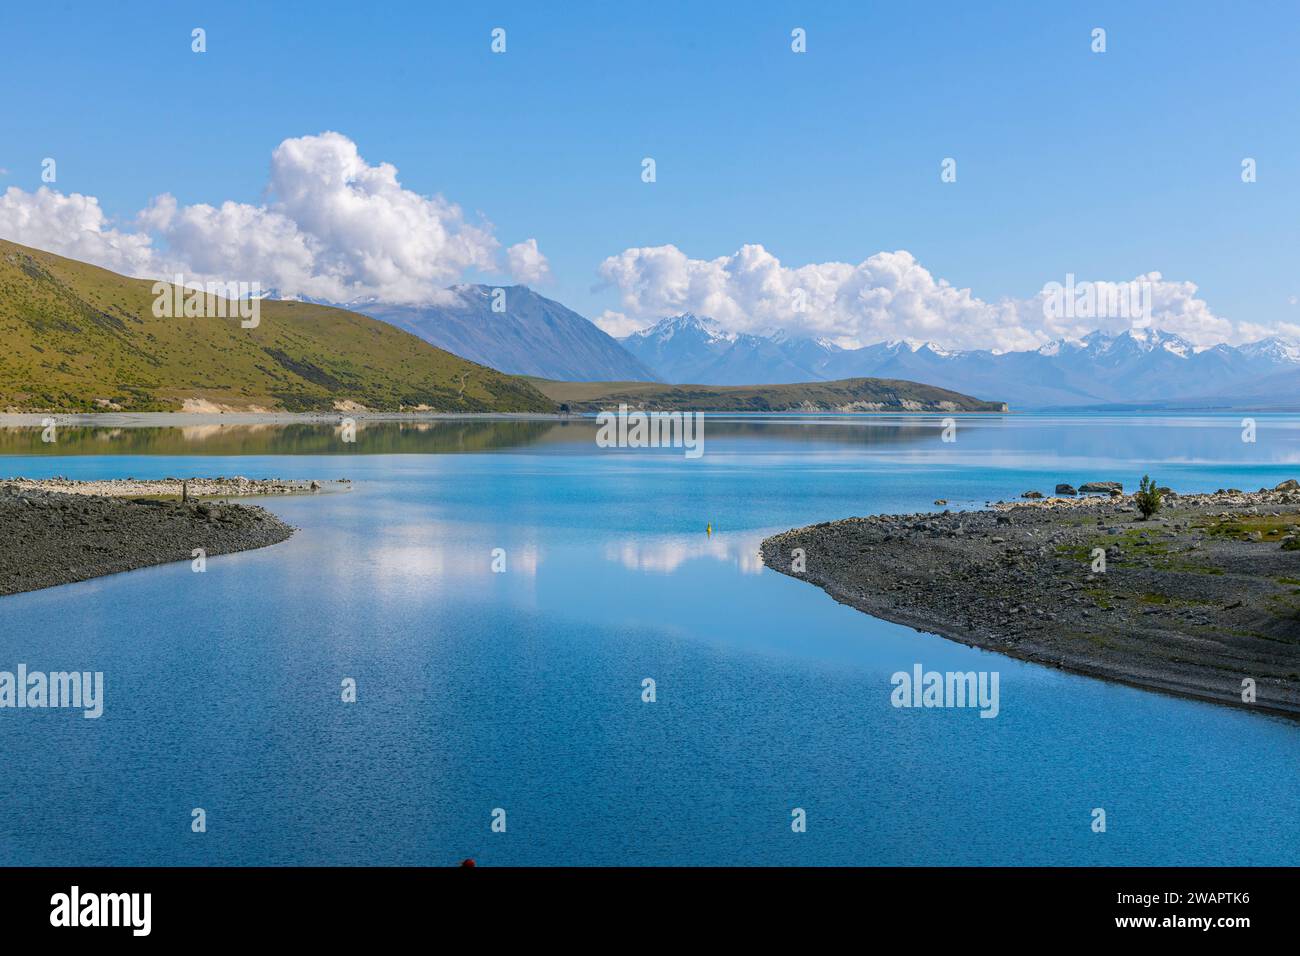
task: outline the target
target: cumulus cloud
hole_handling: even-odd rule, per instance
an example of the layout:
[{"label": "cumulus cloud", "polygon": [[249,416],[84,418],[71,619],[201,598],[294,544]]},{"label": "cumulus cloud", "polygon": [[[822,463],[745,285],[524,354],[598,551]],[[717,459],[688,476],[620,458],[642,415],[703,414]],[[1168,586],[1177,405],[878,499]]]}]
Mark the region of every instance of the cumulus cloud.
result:
[{"label": "cumulus cloud", "polygon": [[[402,187],[393,164],[368,164],[352,140],[335,131],[285,140],[272,152],[267,204],[235,203],[181,205],[170,193],[157,196],[136,218],[130,229],[118,229],[107,220],[94,196],[68,195],[43,187],[31,194],[11,187],[0,200],[0,236],[136,276],[155,277],[183,273],[188,279],[255,282],[285,294],[341,301],[371,297],[399,304],[438,301],[446,287],[472,270],[497,271],[499,243],[489,222],[470,222],[457,205],[440,196],[426,197]],[[508,249],[509,270],[524,281],[535,281],[547,273],[547,261],[532,238]]]},{"label": "cumulus cloud", "polygon": [[693,259],[673,245],[629,249],[604,261],[598,270],[604,284],[619,289],[622,311],[610,313],[609,327],[642,327],[666,315],[689,311],[714,318],[730,331],[764,334],[780,328],[794,334],[827,339],[848,348],[889,340],[929,341],[955,348],[1031,349],[1059,338],[1077,338],[1099,328],[1114,332],[1137,326],[1151,326],[1178,333],[1197,345],[1257,339],[1259,327],[1232,321],[1213,313],[1192,282],[1167,280],[1155,271],[1123,283],[1097,282],[1094,289],[1097,300],[1114,302],[1131,292],[1132,310],[1088,309],[1080,298],[1072,308],[1054,308],[1046,287],[1028,298],[986,301],[935,276],[907,251],[880,252],[857,264],[831,262],[790,268],[762,246],[752,243],[733,254],[709,260]]},{"label": "cumulus cloud", "polygon": [[530,238],[524,241],[511,246],[507,249],[508,267],[510,273],[516,281],[528,284],[536,284],[544,282],[550,278],[549,261],[539,250],[536,238]]},{"label": "cumulus cloud", "polygon": [[66,195],[43,186],[31,194],[12,186],[0,198],[0,237],[132,275],[148,275],[154,258],[150,237],[137,231],[123,232],[111,226],[96,198],[74,193]]}]

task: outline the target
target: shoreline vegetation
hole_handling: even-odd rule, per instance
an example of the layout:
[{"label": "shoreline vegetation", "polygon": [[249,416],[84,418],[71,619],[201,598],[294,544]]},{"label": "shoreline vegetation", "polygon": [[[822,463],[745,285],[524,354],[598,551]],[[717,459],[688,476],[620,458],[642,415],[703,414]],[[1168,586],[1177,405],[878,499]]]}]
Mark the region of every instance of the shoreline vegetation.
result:
[{"label": "shoreline vegetation", "polygon": [[259,506],[214,501],[210,498],[310,494],[333,487],[351,487],[345,482],[296,482],[235,478],[187,479],[189,500],[181,501],[181,480],[137,481],[126,479],[80,482],[60,478],[36,481],[21,479],[0,480],[0,526],[6,530],[0,538],[0,597],[177,561],[189,561],[265,547],[287,540],[296,530]]},{"label": "shoreline vegetation", "polygon": [[911,413],[1009,413],[1008,405],[998,401],[986,401],[947,389],[912,381],[876,378],[855,378],[838,380],[765,385],[721,386],[651,382],[581,382],[548,380],[534,377],[527,381],[564,411],[587,412],[618,410],[620,406],[647,412],[869,413],[886,414]]},{"label": "shoreline vegetation", "polygon": [[1161,509],[1144,520],[1135,497],[1116,490],[1102,496],[1050,497],[1027,491],[1024,502],[999,502],[985,510],[857,517],[791,530],[765,539],[760,547],[766,566],[823,588],[833,599],[871,615],[972,646],[1098,678],[1199,699],[1300,718],[1300,484],[1293,480],[1254,493],[1225,488],[1215,493],[1179,495],[1165,488]]}]

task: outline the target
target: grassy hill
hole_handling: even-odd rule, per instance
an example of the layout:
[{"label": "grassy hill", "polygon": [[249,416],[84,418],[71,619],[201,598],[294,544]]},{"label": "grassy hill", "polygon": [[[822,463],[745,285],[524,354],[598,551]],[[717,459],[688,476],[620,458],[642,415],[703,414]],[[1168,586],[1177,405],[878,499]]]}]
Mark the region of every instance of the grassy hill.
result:
[{"label": "grassy hill", "polygon": [[835,381],[777,385],[737,386],[673,385],[642,382],[560,382],[533,378],[529,380],[551,400],[576,412],[615,409],[621,403],[633,408],[656,411],[781,412],[822,411],[871,412],[999,412],[1008,410],[1002,402],[984,401],[941,388],[900,380],[858,378]]},{"label": "grassy hill", "polygon": [[243,329],[238,318],[158,318],[153,315],[153,282],[124,277],[93,266],[0,239],[0,411],[170,411],[214,405],[239,410],[329,411],[337,403],[353,403],[375,410],[497,411],[552,412],[556,406],[526,381],[456,357],[386,323],[340,309],[306,303],[262,301],[258,328]]}]

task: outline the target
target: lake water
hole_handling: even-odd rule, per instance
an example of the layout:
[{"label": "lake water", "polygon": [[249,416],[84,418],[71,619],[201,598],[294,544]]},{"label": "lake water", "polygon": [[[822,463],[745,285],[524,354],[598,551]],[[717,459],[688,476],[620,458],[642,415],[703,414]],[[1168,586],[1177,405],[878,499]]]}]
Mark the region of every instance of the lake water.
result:
[{"label": "lake water", "polygon": [[[1132,488],[1145,470],[1177,490],[1253,489],[1300,475],[1300,417],[1258,415],[1256,442],[1243,442],[1240,417],[963,417],[954,443],[943,442],[937,418],[709,418],[702,459],[670,451],[597,449],[594,422],[470,422],[364,427],[351,445],[331,427],[63,431],[51,446],[34,430],[0,431],[0,475],[143,478],[210,474],[353,480],[353,492],[261,502],[301,531],[274,548],[211,559],[202,575],[183,562],[0,600],[0,669],[104,671],[106,708],[98,721],[69,710],[0,710],[0,864],[452,864],[469,855],[486,864],[1300,864],[1300,724],[1110,684],[960,646],[841,607],[817,588],[762,568],[757,545],[767,533],[849,515],[930,509],[936,497],[964,509],[1063,481],[1118,480]],[[894,709],[889,675],[919,663],[927,669],[1000,672],[1000,715],[989,720],[970,709]],[[192,809],[206,810],[207,833],[191,833]],[[357,680],[357,703],[340,701],[345,677]],[[1107,832],[1092,833],[1092,809],[1106,810]],[[791,831],[792,808],[806,811],[807,832]],[[493,809],[506,810],[506,833],[491,832]],[[645,677],[656,681],[657,702],[641,701]],[[505,573],[491,569],[496,548],[504,549]]]}]

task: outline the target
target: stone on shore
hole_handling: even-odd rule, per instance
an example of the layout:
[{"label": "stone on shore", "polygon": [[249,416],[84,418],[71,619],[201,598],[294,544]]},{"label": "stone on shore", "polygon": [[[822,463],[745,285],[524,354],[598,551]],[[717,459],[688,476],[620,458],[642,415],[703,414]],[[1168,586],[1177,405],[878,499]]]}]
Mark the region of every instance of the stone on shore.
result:
[{"label": "stone on shore", "polygon": [[1122,494],[1123,490],[1122,483],[1110,481],[1100,481],[1096,482],[1086,482],[1078,488],[1080,494]]}]

